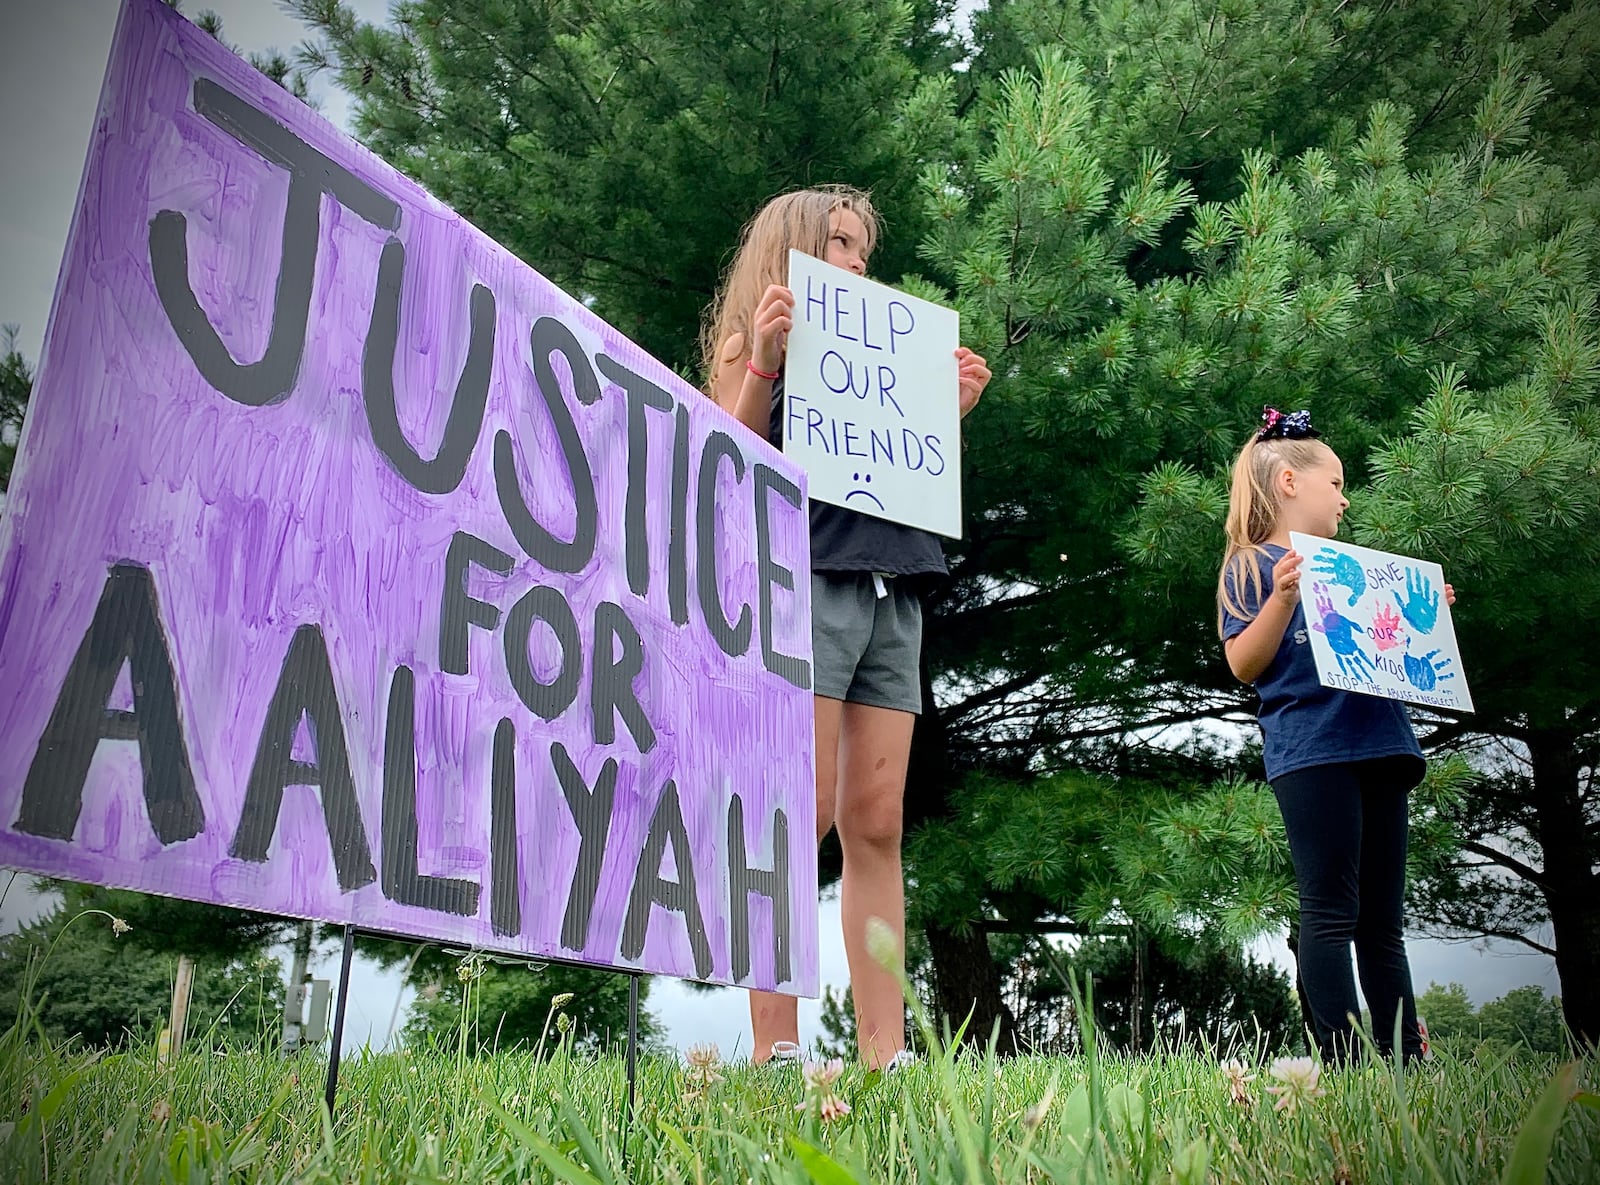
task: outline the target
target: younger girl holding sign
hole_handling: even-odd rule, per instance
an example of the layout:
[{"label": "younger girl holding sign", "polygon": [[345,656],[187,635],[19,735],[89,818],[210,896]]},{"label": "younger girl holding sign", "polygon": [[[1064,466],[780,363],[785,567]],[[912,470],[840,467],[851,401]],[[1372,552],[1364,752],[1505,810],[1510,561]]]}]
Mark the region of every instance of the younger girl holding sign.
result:
[{"label": "younger girl holding sign", "polygon": [[[870,957],[865,937],[869,917],[888,922],[903,950],[904,900],[900,855],[903,796],[914,718],[922,708],[919,675],[922,608],[916,582],[947,572],[939,539],[925,531],[826,504],[810,504],[818,842],[837,825],[844,858],[841,895],[844,935],[856,1007],[860,1055],[869,1069],[899,1064],[905,1052],[904,1006],[897,980]],[[866,194],[844,186],[790,192],[773,199],[749,223],[710,315],[702,344],[710,395],[752,431],[779,444],[786,336],[793,327],[795,298],[784,282],[791,247],[862,276],[877,236],[877,219]],[[758,992],[750,995],[755,1061],[799,1056],[795,998]],[[974,407],[991,375],[981,356],[957,348],[961,415]]]},{"label": "younger girl holding sign", "polygon": [[[1319,683],[1300,595],[1302,557],[1290,547],[1290,531],[1332,538],[1347,506],[1341,461],[1312,428],[1308,411],[1286,415],[1269,408],[1234,464],[1226,531],[1227,545],[1219,583],[1219,626],[1231,672],[1257,688],[1267,776],[1284,817],[1300,901],[1299,968],[1322,1056],[1338,1063],[1354,1054],[1352,1017],[1360,1016],[1350,958],[1352,941],[1378,1049],[1390,1055],[1398,1015],[1403,1056],[1409,1061],[1423,1056],[1402,929],[1409,791],[1422,779],[1425,761],[1402,702],[1328,687]],[[1454,604],[1454,589],[1446,583],[1445,598]]]}]

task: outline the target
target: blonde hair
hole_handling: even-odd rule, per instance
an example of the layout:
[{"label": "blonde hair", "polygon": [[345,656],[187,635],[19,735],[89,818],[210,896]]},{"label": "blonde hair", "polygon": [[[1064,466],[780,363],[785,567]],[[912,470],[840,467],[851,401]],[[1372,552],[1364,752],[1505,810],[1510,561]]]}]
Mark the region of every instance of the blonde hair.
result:
[{"label": "blonde hair", "polygon": [[1227,542],[1218,582],[1218,632],[1222,633],[1224,612],[1245,620],[1253,620],[1257,613],[1247,610],[1239,593],[1241,579],[1249,582],[1251,603],[1259,607],[1262,597],[1261,563],[1269,558],[1262,545],[1276,528],[1280,508],[1274,482],[1281,471],[1308,469],[1326,461],[1334,452],[1320,440],[1311,438],[1290,439],[1281,437],[1260,441],[1253,434],[1238,454],[1233,467],[1225,529]]},{"label": "blonde hair", "polygon": [[736,334],[743,336],[745,354],[751,352],[750,327],[756,307],[769,284],[785,284],[788,268],[788,251],[792,248],[818,258],[825,258],[833,211],[847,208],[860,218],[865,229],[864,254],[870,254],[878,235],[878,219],[866,192],[841,184],[792,191],[771,199],[744,227],[734,259],[725,273],[719,292],[706,314],[701,333],[702,364],[708,393],[715,381],[723,344]]}]

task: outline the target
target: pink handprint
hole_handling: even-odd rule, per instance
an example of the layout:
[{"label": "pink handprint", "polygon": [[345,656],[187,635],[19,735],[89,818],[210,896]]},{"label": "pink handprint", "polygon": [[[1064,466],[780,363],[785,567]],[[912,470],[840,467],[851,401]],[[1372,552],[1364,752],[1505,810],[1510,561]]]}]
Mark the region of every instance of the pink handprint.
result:
[{"label": "pink handprint", "polygon": [[1387,605],[1382,605],[1372,621],[1371,634],[1380,652],[1387,650],[1401,644],[1401,639],[1398,635],[1398,628],[1401,622],[1400,615]]}]

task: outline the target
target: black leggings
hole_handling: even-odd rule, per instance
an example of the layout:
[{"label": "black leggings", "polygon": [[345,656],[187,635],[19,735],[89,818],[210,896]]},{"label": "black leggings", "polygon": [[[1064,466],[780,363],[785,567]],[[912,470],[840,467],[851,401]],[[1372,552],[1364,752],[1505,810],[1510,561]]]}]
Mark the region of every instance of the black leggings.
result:
[{"label": "black leggings", "polygon": [[1400,1014],[1402,1051],[1407,1061],[1420,1057],[1422,1049],[1403,934],[1403,914],[1408,823],[1408,793],[1420,780],[1425,766],[1419,758],[1405,755],[1357,762],[1314,766],[1281,776],[1271,783],[1285,822],[1300,900],[1299,970],[1315,1026],[1315,1039],[1324,1058],[1340,1062],[1355,1053],[1350,1017],[1361,1015],[1349,955],[1353,941],[1362,992],[1371,1013],[1373,1042],[1385,1056],[1392,1055],[1396,1014]]}]

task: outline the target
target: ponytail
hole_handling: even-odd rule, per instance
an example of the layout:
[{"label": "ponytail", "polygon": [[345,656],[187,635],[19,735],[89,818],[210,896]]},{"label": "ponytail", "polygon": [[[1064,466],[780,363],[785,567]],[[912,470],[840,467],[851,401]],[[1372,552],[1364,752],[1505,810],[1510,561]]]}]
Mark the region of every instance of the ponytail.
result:
[{"label": "ponytail", "polygon": [[[1246,605],[1260,606],[1263,594],[1262,563],[1269,558],[1262,545],[1276,529],[1279,509],[1273,481],[1285,469],[1302,470],[1319,464],[1331,450],[1320,441],[1309,436],[1292,438],[1254,433],[1241,449],[1233,465],[1228,510],[1225,522],[1226,546],[1218,582],[1218,631],[1221,636],[1224,613],[1249,621],[1257,614]],[[1241,580],[1249,586],[1248,596],[1242,596]]]}]

